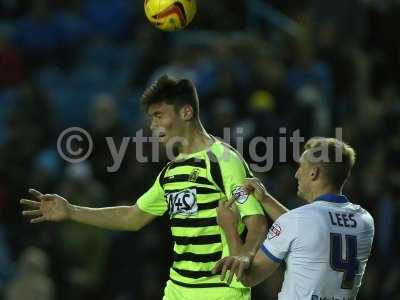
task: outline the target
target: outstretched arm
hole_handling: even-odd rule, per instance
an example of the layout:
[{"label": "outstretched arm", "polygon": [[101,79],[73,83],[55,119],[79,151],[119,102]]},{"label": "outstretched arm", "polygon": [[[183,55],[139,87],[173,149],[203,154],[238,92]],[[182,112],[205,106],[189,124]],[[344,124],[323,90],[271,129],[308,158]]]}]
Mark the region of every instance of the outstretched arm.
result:
[{"label": "outstretched arm", "polygon": [[28,190],[35,200],[21,199],[20,203],[29,207],[29,210],[25,210],[21,213],[25,216],[31,217],[31,223],[37,223],[47,221],[57,221],[70,220],[107,229],[133,231],[139,230],[147,224],[151,222],[156,216],[145,212],[139,209],[137,205],[129,206],[123,206],[99,208],[90,208],[73,205],[64,198],[55,194],[43,194],[33,189]]}]

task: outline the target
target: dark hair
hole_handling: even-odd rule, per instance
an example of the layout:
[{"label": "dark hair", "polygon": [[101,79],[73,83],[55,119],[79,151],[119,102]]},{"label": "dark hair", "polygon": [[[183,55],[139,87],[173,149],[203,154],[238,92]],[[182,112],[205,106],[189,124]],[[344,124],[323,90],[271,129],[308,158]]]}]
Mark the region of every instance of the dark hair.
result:
[{"label": "dark hair", "polygon": [[350,175],[352,169],[355,163],[356,155],[354,149],[344,142],[334,138],[315,137],[310,139],[306,142],[305,150],[311,150],[308,159],[311,163],[313,159],[322,157],[321,154],[325,152],[327,155],[326,159],[317,163],[324,168],[324,176],[327,181],[334,186],[339,188],[343,186],[345,182]]},{"label": "dark hair", "polygon": [[196,89],[192,81],[186,78],[178,79],[171,77],[167,75],[163,75],[157,80],[149,87],[145,90],[141,98],[141,104],[143,108],[147,113],[150,105],[158,103],[164,102],[168,104],[174,105],[176,109],[179,109],[185,105],[189,105],[192,106],[194,114],[194,119],[199,119],[199,102]]}]

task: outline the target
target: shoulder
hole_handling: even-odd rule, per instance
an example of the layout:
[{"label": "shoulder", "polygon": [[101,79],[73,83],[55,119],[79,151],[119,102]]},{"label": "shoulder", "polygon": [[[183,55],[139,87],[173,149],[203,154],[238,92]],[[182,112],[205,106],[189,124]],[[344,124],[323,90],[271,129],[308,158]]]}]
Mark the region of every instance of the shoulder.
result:
[{"label": "shoulder", "polygon": [[299,212],[297,207],[296,209],[291,210],[281,215],[275,222],[275,223],[283,225],[296,226],[297,226],[299,216]]},{"label": "shoulder", "polygon": [[353,208],[351,209],[355,210],[362,215],[366,216],[367,217],[372,218],[371,214],[364,208],[361,206],[357,204],[349,202],[349,205]]},{"label": "shoulder", "polygon": [[364,222],[366,227],[368,228],[369,226],[372,230],[374,227],[374,220],[371,214],[365,209],[359,205],[358,205],[351,203],[350,203],[354,208],[360,216],[360,217],[363,221]]},{"label": "shoulder", "polygon": [[231,168],[232,173],[237,169],[244,168],[246,171],[246,173],[249,173],[248,165],[247,164],[242,156],[235,148],[228,144],[220,140],[216,140],[216,141],[211,148],[209,152],[210,158],[212,161],[217,162],[224,168]]},{"label": "shoulder", "polygon": [[282,215],[273,223],[269,229],[268,233],[267,240],[271,242],[284,242],[292,239],[298,237],[298,215],[295,209],[287,212]]},{"label": "shoulder", "polygon": [[227,143],[216,138],[215,137],[215,141],[210,150],[212,150],[210,152],[215,155],[218,159],[232,159],[241,160],[242,158],[239,152],[232,146]]},{"label": "shoulder", "polygon": [[163,187],[165,183],[164,180],[166,176],[166,171],[167,173],[168,169],[175,161],[169,161],[162,169],[158,175],[156,181],[157,182],[158,182],[161,187]]},{"label": "shoulder", "polygon": [[313,220],[317,212],[318,214],[318,209],[311,204],[307,204],[291,210],[280,216],[277,220],[277,222],[291,224],[291,226],[295,226],[297,227],[302,225],[300,224],[309,223],[307,222]]},{"label": "shoulder", "polygon": [[285,215],[288,214],[288,216],[297,218],[310,214],[314,211],[319,210],[312,204],[306,204],[291,210],[286,213],[285,214]]},{"label": "shoulder", "polygon": [[373,218],[372,216],[366,209],[359,205],[351,202],[348,202],[346,206],[346,208],[348,211],[358,215],[367,221],[369,221],[373,222]]}]

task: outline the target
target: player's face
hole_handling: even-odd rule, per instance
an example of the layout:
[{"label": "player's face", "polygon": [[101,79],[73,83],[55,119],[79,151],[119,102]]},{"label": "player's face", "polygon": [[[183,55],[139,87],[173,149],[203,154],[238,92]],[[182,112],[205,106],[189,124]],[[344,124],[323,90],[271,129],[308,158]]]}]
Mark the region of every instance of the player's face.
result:
[{"label": "player's face", "polygon": [[152,131],[154,136],[159,137],[162,144],[166,145],[172,138],[181,136],[182,128],[182,121],[179,115],[176,111],[174,106],[164,102],[160,102],[162,103],[151,104],[148,110],[148,113],[151,119],[151,123],[150,127]]},{"label": "player's face", "polygon": [[305,159],[304,154],[303,154],[300,159],[299,163],[299,167],[295,175],[295,177],[298,181],[298,188],[297,195],[302,198],[307,200],[310,188],[311,181],[311,177],[309,176],[311,171],[311,166],[309,162]]}]

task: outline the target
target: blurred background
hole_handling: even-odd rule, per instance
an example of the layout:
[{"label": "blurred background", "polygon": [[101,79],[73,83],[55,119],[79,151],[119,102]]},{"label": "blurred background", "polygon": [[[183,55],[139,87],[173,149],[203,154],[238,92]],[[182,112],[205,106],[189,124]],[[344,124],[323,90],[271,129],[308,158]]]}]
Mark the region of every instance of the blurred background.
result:
[{"label": "blurred background", "polygon": [[[27,189],[32,186],[46,193],[59,193],[76,204],[94,207],[133,204],[151,185],[165,162],[140,164],[135,159],[135,145],[130,145],[120,171],[108,174],[105,168],[113,163],[104,137],[111,136],[118,140],[125,136],[132,136],[141,128],[148,130],[148,124],[139,107],[138,100],[145,87],[162,73],[190,77],[198,88],[204,125],[210,133],[221,137],[225,127],[242,128],[246,144],[253,136],[274,137],[290,136],[297,128],[305,138],[317,135],[333,135],[336,127],[343,127],[343,138],[357,150],[358,162],[344,192],[354,201],[368,209],[375,218],[376,232],[373,250],[359,295],[359,300],[400,299],[400,250],[398,238],[400,231],[400,40],[397,32],[400,27],[400,2],[393,0],[297,0],[257,0],[223,1],[199,0],[198,14],[188,30],[178,33],[162,33],[145,21],[142,2],[129,0],[33,0],[0,0],[0,299],[12,300],[83,299],[151,300],[161,299],[163,286],[168,277],[171,249],[168,218],[161,218],[137,233],[112,232],[70,223],[31,225],[20,216],[19,198],[28,196]],[[70,126],[80,126],[90,132],[94,139],[94,153],[84,164],[68,164],[57,155],[56,141],[59,133]],[[291,209],[302,204],[296,197],[295,162],[279,163],[278,158],[272,170],[258,175],[270,190]],[[275,299],[283,280],[281,272],[253,290],[253,299]],[[286,136],[278,132],[279,127],[287,128]],[[243,155],[251,162],[248,152]],[[149,144],[146,153],[152,153]]]}]

